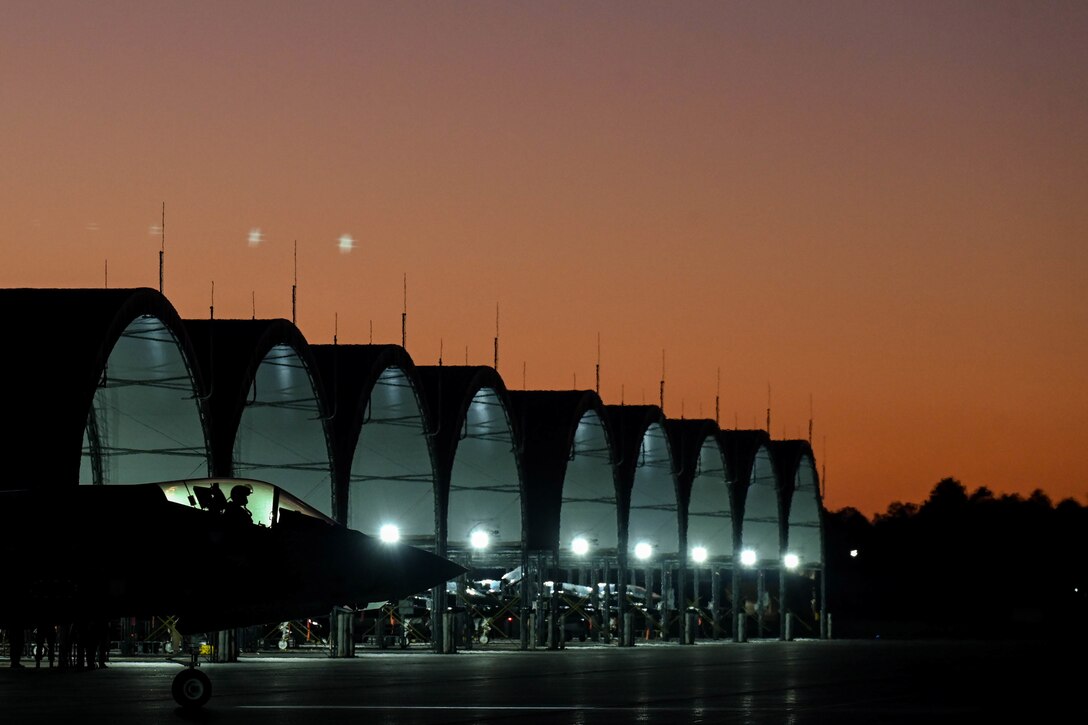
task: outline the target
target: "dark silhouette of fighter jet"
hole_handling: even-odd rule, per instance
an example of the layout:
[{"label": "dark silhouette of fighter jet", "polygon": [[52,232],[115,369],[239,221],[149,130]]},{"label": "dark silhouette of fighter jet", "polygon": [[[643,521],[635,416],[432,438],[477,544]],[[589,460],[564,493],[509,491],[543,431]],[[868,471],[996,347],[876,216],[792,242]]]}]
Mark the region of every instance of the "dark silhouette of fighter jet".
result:
[{"label": "dark silhouette of fighter jet", "polygon": [[[123,617],[174,616],[179,633],[187,635],[328,614],[335,607],[359,608],[416,594],[464,573],[464,568],[434,554],[404,544],[384,542],[345,527],[271,483],[233,479],[198,479],[158,483],[39,489],[0,492],[0,555],[7,584],[0,599],[0,627],[17,628],[36,622],[105,621]],[[195,653],[189,667],[174,680],[173,695],[184,707],[201,707],[211,694],[211,682],[196,667]],[[248,506],[253,521],[230,516],[224,491],[241,485],[249,487]]]}]

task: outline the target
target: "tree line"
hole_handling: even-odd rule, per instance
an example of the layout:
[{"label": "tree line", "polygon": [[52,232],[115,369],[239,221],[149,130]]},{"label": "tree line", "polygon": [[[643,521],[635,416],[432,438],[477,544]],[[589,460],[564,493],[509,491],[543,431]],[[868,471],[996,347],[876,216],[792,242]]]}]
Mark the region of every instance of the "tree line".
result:
[{"label": "tree line", "polygon": [[983,486],[970,493],[956,478],[941,479],[923,504],[895,502],[871,520],[852,507],[828,513],[824,523],[827,538],[828,594],[834,636],[1083,637],[1088,627],[1088,508],[1069,498],[1055,504],[1039,489],[1026,498],[1015,494],[998,496]]}]

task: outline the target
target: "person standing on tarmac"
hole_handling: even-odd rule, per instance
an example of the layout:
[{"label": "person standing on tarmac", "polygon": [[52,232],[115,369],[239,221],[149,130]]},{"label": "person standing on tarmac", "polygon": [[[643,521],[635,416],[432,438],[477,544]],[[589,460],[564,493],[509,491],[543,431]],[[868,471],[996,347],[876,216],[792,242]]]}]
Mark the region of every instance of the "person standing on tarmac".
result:
[{"label": "person standing on tarmac", "polygon": [[97,667],[103,669],[107,667],[108,656],[110,643],[111,623],[108,619],[98,622],[97,653]]},{"label": "person standing on tarmac", "polygon": [[36,630],[35,645],[35,667],[40,668],[43,657],[47,657],[50,669],[54,666],[57,640],[57,633],[55,625],[42,622],[39,624]]},{"label": "person standing on tarmac", "polygon": [[25,633],[20,622],[16,622],[13,627],[9,628],[7,632],[9,644],[10,667],[14,669],[24,668],[20,662],[25,644]]}]

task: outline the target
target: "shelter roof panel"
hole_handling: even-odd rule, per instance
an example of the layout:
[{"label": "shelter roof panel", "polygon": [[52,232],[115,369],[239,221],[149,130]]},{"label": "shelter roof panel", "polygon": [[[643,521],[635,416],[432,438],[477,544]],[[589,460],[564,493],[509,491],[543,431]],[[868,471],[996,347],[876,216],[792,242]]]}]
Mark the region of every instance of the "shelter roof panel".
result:
[{"label": "shelter roof panel", "polygon": [[[48,480],[53,485],[78,485],[83,432],[94,395],[112,350],[133,321],[145,315],[159,319],[179,347],[197,387],[201,386],[201,374],[193,363],[194,355],[176,311],[166,298],[154,289],[23,289],[0,289],[0,308],[4,314],[9,338],[18,341],[18,349],[0,360],[0,372],[13,383],[7,397],[8,410],[21,424],[7,432],[0,447],[8,467],[6,479],[15,485],[30,480]],[[51,431],[47,440],[42,431]]]}]

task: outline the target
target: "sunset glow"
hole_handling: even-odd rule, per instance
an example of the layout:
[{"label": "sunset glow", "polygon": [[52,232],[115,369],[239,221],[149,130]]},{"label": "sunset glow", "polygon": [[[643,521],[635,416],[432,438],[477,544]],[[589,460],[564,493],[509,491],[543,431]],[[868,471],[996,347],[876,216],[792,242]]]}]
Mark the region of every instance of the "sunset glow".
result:
[{"label": "sunset glow", "polygon": [[164,292],[183,317],[207,317],[214,278],[216,318],[290,317],[297,241],[298,325],[312,343],[399,342],[407,283],[407,350],[420,366],[446,358],[491,365],[498,304],[502,311],[500,372],[511,389],[593,388],[600,347],[600,392],[606,403],[659,403],[662,375],[668,416],[715,418],[723,428],[765,428],[776,438],[810,437],[831,509],[852,505],[869,516],[896,500],[920,502],[940,478],[953,475],[969,487],[1088,500],[1078,455],[1088,418],[1088,86],[1088,4],[889,2],[472,2],[41,2],[6,2],[0,34],[0,287],[157,287],[159,248],[165,248]]}]

